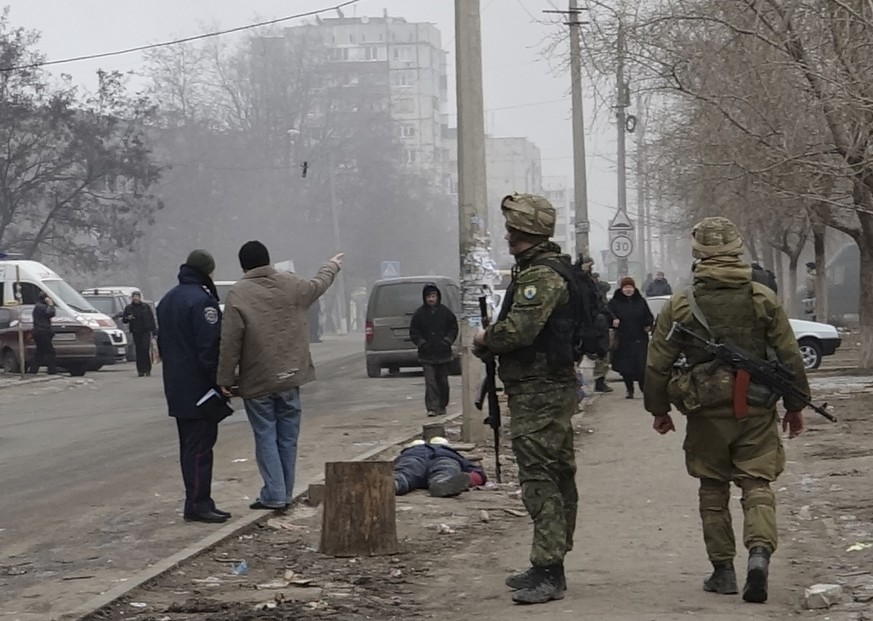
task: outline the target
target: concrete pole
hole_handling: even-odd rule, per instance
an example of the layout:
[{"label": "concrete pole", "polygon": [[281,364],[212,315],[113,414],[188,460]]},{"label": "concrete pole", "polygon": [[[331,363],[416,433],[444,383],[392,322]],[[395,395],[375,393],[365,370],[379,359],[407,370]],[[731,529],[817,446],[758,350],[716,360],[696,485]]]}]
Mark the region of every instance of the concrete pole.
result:
[{"label": "concrete pole", "polygon": [[636,135],[637,146],[636,157],[637,209],[638,216],[637,221],[637,243],[636,254],[642,266],[642,270],[644,274],[652,270],[652,266],[647,262],[646,251],[646,208],[647,198],[646,165],[645,161],[646,151],[645,145],[646,121],[644,110],[644,103],[642,95],[637,94],[636,100],[637,104],[636,116],[637,120]]},{"label": "concrete pole", "polygon": [[[617,208],[619,212],[627,213],[626,180],[626,109],[628,96],[624,74],[624,34],[621,22],[619,22],[617,41],[618,56],[616,80],[617,84],[617,103],[616,107],[617,125]],[[628,275],[628,263],[627,258],[619,258],[618,263],[618,277],[620,278]]]},{"label": "concrete pole", "polygon": [[[328,155],[329,204],[331,213],[332,225],[335,249],[335,253],[343,252],[341,239],[336,191],[335,167],[336,165],[332,149]],[[339,318],[342,334],[347,334],[349,330],[348,319],[348,309],[349,305],[346,296],[345,275],[342,269],[336,278],[336,297],[338,298]]]},{"label": "concrete pole", "polygon": [[482,376],[483,365],[472,354],[472,341],[479,323],[478,296],[482,289],[482,274],[476,260],[487,248],[488,239],[484,110],[482,79],[480,5],[479,0],[455,0],[456,80],[458,116],[459,230],[459,245],[463,316],[460,327],[462,351],[462,439],[467,442],[481,442],[487,438],[486,427],[483,422],[486,413],[480,412],[474,407],[475,391]]},{"label": "concrete pole", "polygon": [[580,18],[577,0],[569,0],[569,17],[572,107],[573,157],[574,173],[575,227],[575,242],[577,255],[590,255],[589,233],[590,229],[588,210],[585,136],[582,83],[580,33]]}]

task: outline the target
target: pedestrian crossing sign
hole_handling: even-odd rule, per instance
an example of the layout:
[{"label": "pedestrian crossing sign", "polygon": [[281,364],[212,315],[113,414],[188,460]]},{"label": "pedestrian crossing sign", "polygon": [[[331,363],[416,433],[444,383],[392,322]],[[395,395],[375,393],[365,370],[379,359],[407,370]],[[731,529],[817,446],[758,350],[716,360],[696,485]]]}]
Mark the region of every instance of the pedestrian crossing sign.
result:
[{"label": "pedestrian crossing sign", "polygon": [[381,278],[391,278],[400,277],[400,265],[399,261],[383,261],[381,264]]}]

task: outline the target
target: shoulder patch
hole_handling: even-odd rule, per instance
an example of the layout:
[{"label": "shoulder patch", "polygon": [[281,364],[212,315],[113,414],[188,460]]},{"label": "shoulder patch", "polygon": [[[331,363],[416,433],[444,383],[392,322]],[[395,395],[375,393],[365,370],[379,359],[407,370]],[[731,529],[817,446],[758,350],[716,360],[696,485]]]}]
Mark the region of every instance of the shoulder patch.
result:
[{"label": "shoulder patch", "polygon": [[532,300],[536,297],[537,293],[537,289],[535,285],[528,285],[524,287],[522,294],[526,300]]},{"label": "shoulder patch", "polygon": [[204,317],[207,323],[214,325],[214,324],[218,323],[219,318],[219,314],[217,309],[213,307],[206,307],[204,310]]}]

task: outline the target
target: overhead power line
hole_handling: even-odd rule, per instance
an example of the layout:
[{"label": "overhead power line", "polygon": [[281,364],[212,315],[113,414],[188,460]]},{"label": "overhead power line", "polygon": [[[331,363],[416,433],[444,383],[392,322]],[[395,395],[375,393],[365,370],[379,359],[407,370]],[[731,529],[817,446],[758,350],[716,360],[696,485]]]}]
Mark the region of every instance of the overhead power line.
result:
[{"label": "overhead power line", "polygon": [[45,61],[23,65],[0,67],[0,72],[6,72],[36,68],[111,57],[150,50],[158,48],[182,44],[244,31],[266,26],[273,25],[292,20],[313,16],[330,11],[337,11],[345,7],[359,2],[359,0],[348,0],[338,4],[323,8],[297,14],[265,21],[178,39],[128,48],[114,51]]}]

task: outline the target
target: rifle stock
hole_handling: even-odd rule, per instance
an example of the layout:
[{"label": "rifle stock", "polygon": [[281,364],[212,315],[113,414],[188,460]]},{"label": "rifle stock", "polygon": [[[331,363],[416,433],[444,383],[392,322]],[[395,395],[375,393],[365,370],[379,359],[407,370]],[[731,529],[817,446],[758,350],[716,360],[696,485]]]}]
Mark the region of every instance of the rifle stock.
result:
[{"label": "rifle stock", "polygon": [[[495,469],[495,479],[497,483],[501,483],[501,469],[499,455],[500,428],[501,424],[500,407],[497,394],[496,379],[496,363],[492,356],[485,362],[486,373],[478,392],[478,397],[475,402],[477,409],[482,410],[487,396],[488,410],[488,417],[483,421],[492,428],[494,435]],[[487,305],[487,299],[484,295],[478,298],[481,318],[483,327],[487,327],[490,322]]]},{"label": "rifle stock", "polygon": [[822,416],[833,422],[837,422],[836,417],[827,411],[827,403],[817,405],[813,403],[810,396],[806,394],[795,385],[792,371],[777,361],[766,361],[740,348],[728,343],[702,337],[679,322],[674,322],[667,336],[667,340],[671,340],[676,332],[686,335],[697,341],[698,345],[735,370],[742,370],[748,372],[752,379],[773,389],[782,397],[788,396],[800,401]]}]

